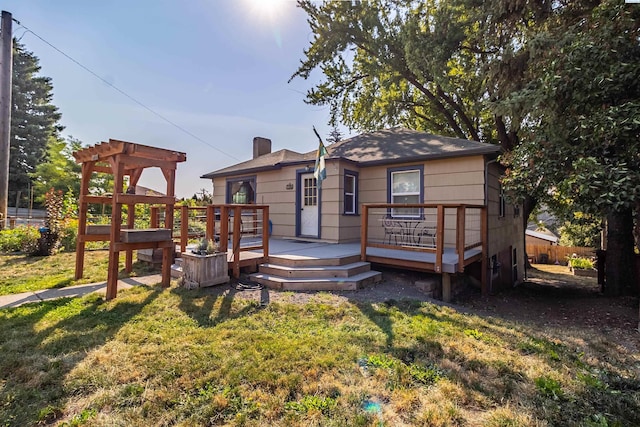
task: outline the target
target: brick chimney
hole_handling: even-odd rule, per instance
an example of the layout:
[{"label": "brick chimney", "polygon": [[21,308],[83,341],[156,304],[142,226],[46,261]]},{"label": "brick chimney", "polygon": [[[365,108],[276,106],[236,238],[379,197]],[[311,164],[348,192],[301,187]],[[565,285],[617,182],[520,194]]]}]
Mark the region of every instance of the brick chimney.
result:
[{"label": "brick chimney", "polygon": [[267,138],[259,137],[254,137],[253,142],[253,160],[260,156],[271,153],[271,140]]}]

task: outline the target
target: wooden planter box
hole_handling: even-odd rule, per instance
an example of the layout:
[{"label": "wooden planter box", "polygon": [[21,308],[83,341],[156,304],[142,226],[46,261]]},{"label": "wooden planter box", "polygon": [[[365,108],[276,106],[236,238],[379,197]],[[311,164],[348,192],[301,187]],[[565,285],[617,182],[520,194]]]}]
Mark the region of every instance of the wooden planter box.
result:
[{"label": "wooden planter box", "polygon": [[120,234],[120,238],[121,242],[128,243],[153,242],[166,241],[171,240],[171,229],[156,228],[154,229],[121,229]]},{"label": "wooden planter box", "polygon": [[138,261],[142,261],[154,264],[162,264],[163,254],[163,249],[139,249],[137,252],[137,257]]},{"label": "wooden planter box", "polygon": [[111,230],[111,225],[109,224],[103,224],[99,225],[91,224],[92,225],[87,225],[86,232],[86,234],[93,235],[109,235]]},{"label": "wooden planter box", "polygon": [[593,269],[582,269],[572,268],[573,274],[573,275],[577,276],[586,277],[592,277],[596,278],[598,273],[597,270]]},{"label": "wooden planter box", "polygon": [[182,255],[182,268],[183,272],[182,283],[186,288],[191,289],[216,285],[226,283],[230,280],[228,273],[227,253],[223,252],[209,255],[200,255],[184,252]]}]

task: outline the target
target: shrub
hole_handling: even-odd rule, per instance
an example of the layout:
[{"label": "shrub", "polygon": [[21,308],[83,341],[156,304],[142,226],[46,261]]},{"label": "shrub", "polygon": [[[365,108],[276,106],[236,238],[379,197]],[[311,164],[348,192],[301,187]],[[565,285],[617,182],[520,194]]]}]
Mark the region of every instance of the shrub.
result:
[{"label": "shrub", "polygon": [[37,242],[37,246],[28,252],[34,255],[49,255],[54,254],[58,249],[62,250],[71,251],[75,250],[77,238],[78,220],[73,217],[77,209],[77,206],[74,201],[73,195],[70,191],[65,195],[60,191],[56,191],[52,189],[45,194],[45,203],[47,212],[47,216],[45,220],[45,226],[41,230],[41,235]]},{"label": "shrub", "polygon": [[190,233],[195,233],[204,234],[206,230],[206,223],[202,221],[193,219],[190,219],[188,223],[188,228]]},{"label": "shrub", "polygon": [[61,223],[60,234],[60,246],[63,251],[75,251],[76,247],[78,227],[78,220],[73,218],[67,218]]},{"label": "shrub", "polygon": [[22,251],[29,253],[37,248],[39,238],[41,237],[37,227],[31,226],[19,226],[13,229],[8,229],[0,231],[0,252],[8,253]]},{"label": "shrub", "polygon": [[62,222],[64,218],[64,197],[62,191],[57,191],[52,188],[45,195],[46,216],[45,221],[45,226],[40,229],[41,236],[38,240],[38,245],[36,249],[30,253],[33,255],[39,255],[48,256],[56,253],[60,246],[61,236]]},{"label": "shrub", "polygon": [[594,262],[587,258],[583,258],[578,257],[574,258],[570,258],[569,261],[569,266],[576,269],[593,269],[594,267]]},{"label": "shrub", "polygon": [[205,255],[214,254],[219,251],[219,246],[215,241],[211,239],[207,239],[203,238],[199,242],[196,248],[192,250],[193,253],[201,255]]}]

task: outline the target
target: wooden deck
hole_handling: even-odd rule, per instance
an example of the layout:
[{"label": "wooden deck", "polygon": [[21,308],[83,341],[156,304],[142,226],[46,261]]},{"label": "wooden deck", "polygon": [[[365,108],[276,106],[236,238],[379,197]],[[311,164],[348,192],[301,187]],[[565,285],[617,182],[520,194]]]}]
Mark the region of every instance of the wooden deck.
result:
[{"label": "wooden deck", "polygon": [[[340,257],[360,257],[361,242],[347,243],[309,242],[292,239],[285,239],[269,238],[269,259],[280,258],[295,260],[325,260]],[[409,268],[416,271],[435,272],[436,254],[431,252],[418,252],[409,250],[369,247],[367,251],[367,261],[376,264],[400,268]],[[442,272],[449,273],[456,273],[459,269],[458,253],[453,248],[445,248],[443,255]],[[242,266],[257,265],[263,262],[263,253],[260,249],[240,252]],[[464,258],[464,265],[478,260],[481,255],[480,247],[465,251]],[[233,253],[229,251],[228,256],[229,262],[232,262]],[[252,242],[247,242],[248,247]]]},{"label": "wooden deck", "polygon": [[[367,248],[366,255],[366,260],[372,263],[394,267],[429,272],[436,272],[436,253],[420,252],[398,249],[372,248]],[[444,248],[442,258],[442,273],[457,273],[460,269],[459,255],[454,248]],[[482,252],[480,248],[473,248],[465,251],[462,265],[467,265],[476,261],[480,260]]]},{"label": "wooden deck", "polygon": [[[206,238],[219,238],[221,242],[228,242],[228,261],[234,277],[239,277],[241,268],[247,267],[253,271],[271,259],[317,261],[320,266],[323,260],[342,257],[360,257],[360,261],[399,268],[443,274],[443,283],[448,282],[450,274],[463,272],[474,263],[473,268],[482,284],[482,293],[488,293],[486,260],[487,230],[486,207],[481,205],[447,204],[371,204],[362,206],[362,222],[359,242],[347,243],[330,243],[314,240],[269,238],[269,207],[265,205],[233,205],[206,206]],[[181,250],[186,247],[187,232],[181,238]],[[182,214],[186,219],[191,208],[182,208]],[[215,209],[220,211],[219,220],[216,221]]]}]

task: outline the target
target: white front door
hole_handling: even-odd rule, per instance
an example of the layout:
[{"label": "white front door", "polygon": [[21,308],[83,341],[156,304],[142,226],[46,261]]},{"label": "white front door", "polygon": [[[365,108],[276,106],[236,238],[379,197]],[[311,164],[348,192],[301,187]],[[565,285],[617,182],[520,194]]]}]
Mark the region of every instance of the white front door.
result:
[{"label": "white front door", "polygon": [[301,207],[300,218],[300,235],[305,236],[318,237],[318,192],[316,179],[311,172],[310,174],[301,174],[301,186],[299,206]]}]

